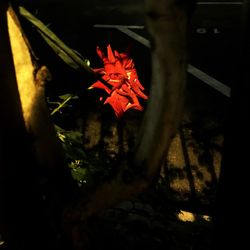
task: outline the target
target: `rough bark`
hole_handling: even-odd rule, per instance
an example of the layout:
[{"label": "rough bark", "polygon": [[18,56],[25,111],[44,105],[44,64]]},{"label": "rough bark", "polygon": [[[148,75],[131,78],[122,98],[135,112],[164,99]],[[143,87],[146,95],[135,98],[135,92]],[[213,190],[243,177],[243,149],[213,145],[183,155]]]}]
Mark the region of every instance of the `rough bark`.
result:
[{"label": "rough bark", "polygon": [[157,168],[159,168],[168,149],[171,139],[175,134],[179,124],[181,116],[182,104],[184,99],[186,76],[186,39],[187,13],[183,6],[177,4],[177,1],[171,0],[164,0],[158,1],[146,0],[147,21],[148,27],[153,39],[152,62],[152,84],[149,102],[145,117],[142,126],[141,133],[136,150],[135,161],[135,165],[142,166],[147,169],[147,175],[151,176],[155,174]]}]

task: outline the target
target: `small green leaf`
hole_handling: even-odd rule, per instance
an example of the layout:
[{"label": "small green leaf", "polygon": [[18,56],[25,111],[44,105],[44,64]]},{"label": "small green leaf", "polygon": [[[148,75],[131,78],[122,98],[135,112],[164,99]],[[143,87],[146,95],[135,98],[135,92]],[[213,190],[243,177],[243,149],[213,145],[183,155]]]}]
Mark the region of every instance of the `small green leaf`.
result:
[{"label": "small green leaf", "polygon": [[75,96],[71,95],[73,94],[67,94],[65,95],[61,95],[60,98],[63,99],[63,102],[58,105],[58,107],[53,110],[50,115],[52,116],[53,115],[57,112],[59,111],[59,113],[61,108],[69,106],[70,105],[65,104],[70,100],[72,99],[76,99],[79,97]]},{"label": "small green leaf", "polygon": [[86,175],[87,170],[83,168],[79,168],[81,167],[74,169],[71,171],[72,176],[75,180],[80,181],[84,179]]},{"label": "small green leaf", "polygon": [[74,131],[70,130],[71,131],[68,131],[65,133],[68,139],[72,142],[78,143],[82,143],[82,133],[78,131]]},{"label": "small green leaf", "polygon": [[76,95],[70,94],[63,94],[65,95],[60,95],[59,98],[63,100],[65,100],[69,98],[72,99],[78,99],[80,98]]},{"label": "small green leaf", "polygon": [[73,94],[63,94],[65,95],[60,95],[59,98],[63,100],[65,100],[73,96],[71,95]]}]

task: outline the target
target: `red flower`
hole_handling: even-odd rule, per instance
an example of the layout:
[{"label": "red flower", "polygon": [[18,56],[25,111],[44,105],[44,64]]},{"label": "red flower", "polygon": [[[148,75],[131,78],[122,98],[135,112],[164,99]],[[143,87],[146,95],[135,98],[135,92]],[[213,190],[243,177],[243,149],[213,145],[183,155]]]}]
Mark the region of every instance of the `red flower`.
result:
[{"label": "red flower", "polygon": [[[117,117],[121,117],[125,111],[131,108],[142,111],[143,109],[139,102],[138,97],[145,99],[149,98],[142,92],[144,88],[138,79],[138,76],[132,59],[130,59],[126,53],[119,53],[115,50],[113,54],[110,44],[107,47],[107,57],[97,46],[97,53],[102,60],[105,67],[93,70],[102,75],[102,79],[106,81],[110,86],[105,85],[102,81],[97,81],[89,87],[89,89],[96,88],[103,89],[109,95],[103,104],[110,104],[114,110]],[[102,100],[103,96],[99,99]]]}]

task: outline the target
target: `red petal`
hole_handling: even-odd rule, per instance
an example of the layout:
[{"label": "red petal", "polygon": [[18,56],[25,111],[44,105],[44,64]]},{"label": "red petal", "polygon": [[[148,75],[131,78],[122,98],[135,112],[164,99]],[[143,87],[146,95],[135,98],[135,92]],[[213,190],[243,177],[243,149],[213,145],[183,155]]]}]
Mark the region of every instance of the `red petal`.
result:
[{"label": "red petal", "polygon": [[114,87],[112,89],[112,90],[116,90],[116,89],[120,88],[121,85],[123,81],[121,80],[115,80],[111,79],[107,82]]},{"label": "red petal", "polygon": [[128,54],[129,53],[119,53],[119,57],[123,60],[127,60],[126,61],[129,59]]},{"label": "red petal", "polygon": [[133,109],[141,111],[143,110],[143,108],[139,103],[137,104],[130,104],[130,102],[127,106],[126,110],[124,111],[127,111],[129,109]]},{"label": "red petal", "polygon": [[109,62],[114,63],[115,63],[116,60],[114,54],[113,53],[110,45],[107,46],[107,50],[108,58]]},{"label": "red petal", "polygon": [[123,84],[122,86],[122,90],[129,94],[130,94],[131,90],[126,84]]},{"label": "red petal", "polygon": [[93,69],[94,72],[100,74],[105,74],[104,68],[96,68],[98,69]]},{"label": "red petal", "polygon": [[138,100],[138,99],[135,94],[131,91],[131,93],[130,97],[131,97],[133,102],[132,103],[128,103],[126,107],[126,110],[125,111],[129,109],[135,109],[141,111],[143,110],[143,108],[140,104]]},{"label": "red petal", "polygon": [[131,100],[130,95],[130,93],[126,92],[123,91],[119,89],[118,91],[117,89],[117,93],[122,96],[126,97],[127,99],[130,98]]},{"label": "red petal", "polygon": [[124,68],[119,60],[118,59],[115,63],[115,72],[113,73],[118,73],[124,75],[126,78],[126,73],[125,68]]},{"label": "red petal", "polygon": [[120,53],[119,56],[121,62],[123,67],[126,69],[127,62],[131,59],[128,58],[128,55],[125,53]]},{"label": "red petal", "polygon": [[109,62],[110,63],[106,63],[104,64],[104,68],[107,74],[114,74],[115,72],[115,65],[114,64]]},{"label": "red petal", "polygon": [[106,85],[99,81],[96,82],[89,87],[88,89],[96,88],[103,89],[109,94],[111,93],[111,91]]},{"label": "red petal", "polygon": [[134,68],[134,64],[132,59],[128,59],[127,61],[124,61],[124,65],[122,65],[126,68],[125,69],[129,70]]},{"label": "red petal", "polygon": [[115,112],[115,115],[119,118],[123,115],[124,111],[125,108],[128,102],[128,100],[123,98],[123,99],[116,94],[118,93],[113,92],[111,96],[107,98],[104,104],[109,103],[111,105]]},{"label": "red petal", "polygon": [[[131,69],[127,71],[127,73],[130,72],[130,81],[138,80],[138,77],[136,69]],[[143,91],[144,87],[139,83],[140,86],[139,86]]]},{"label": "red petal", "polygon": [[144,90],[144,88],[138,79],[137,73],[135,69],[134,69],[129,72],[131,72],[130,79],[129,83],[132,89],[136,94],[138,96],[144,99],[148,99],[148,97],[140,90]]},{"label": "red petal", "polygon": [[121,59],[122,59],[120,54],[115,50],[114,53],[115,57]]},{"label": "red petal", "polygon": [[132,89],[136,94],[138,96],[142,98],[147,100],[148,98],[140,89],[138,84],[137,86],[137,82],[139,82],[138,80],[136,81],[134,81],[130,83]]},{"label": "red petal", "polygon": [[143,110],[142,106],[141,106],[137,97],[135,93],[124,84],[122,86],[122,90],[117,90],[117,93],[122,96],[127,98],[129,100],[126,106],[124,111],[125,111],[131,108],[139,110]]},{"label": "red petal", "polygon": [[103,53],[99,47],[97,45],[96,51],[99,57],[103,60],[105,57],[104,53]]}]

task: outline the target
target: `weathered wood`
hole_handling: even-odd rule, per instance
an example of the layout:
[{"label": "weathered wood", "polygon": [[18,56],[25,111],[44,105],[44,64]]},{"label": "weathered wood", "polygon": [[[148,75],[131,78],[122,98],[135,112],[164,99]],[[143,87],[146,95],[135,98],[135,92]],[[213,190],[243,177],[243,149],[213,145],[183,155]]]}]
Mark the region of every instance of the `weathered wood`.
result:
[{"label": "weathered wood", "polygon": [[155,175],[155,172],[158,171],[169,147],[171,139],[177,131],[181,116],[182,106],[185,96],[186,70],[187,65],[186,58],[186,39],[187,17],[186,11],[183,7],[178,5],[178,1],[170,0],[164,0],[158,1],[146,0],[147,21],[148,27],[153,39],[152,62],[152,73],[150,97],[144,120],[142,126],[141,133],[136,150],[135,161],[135,166],[143,166],[146,170],[149,177]]}]

